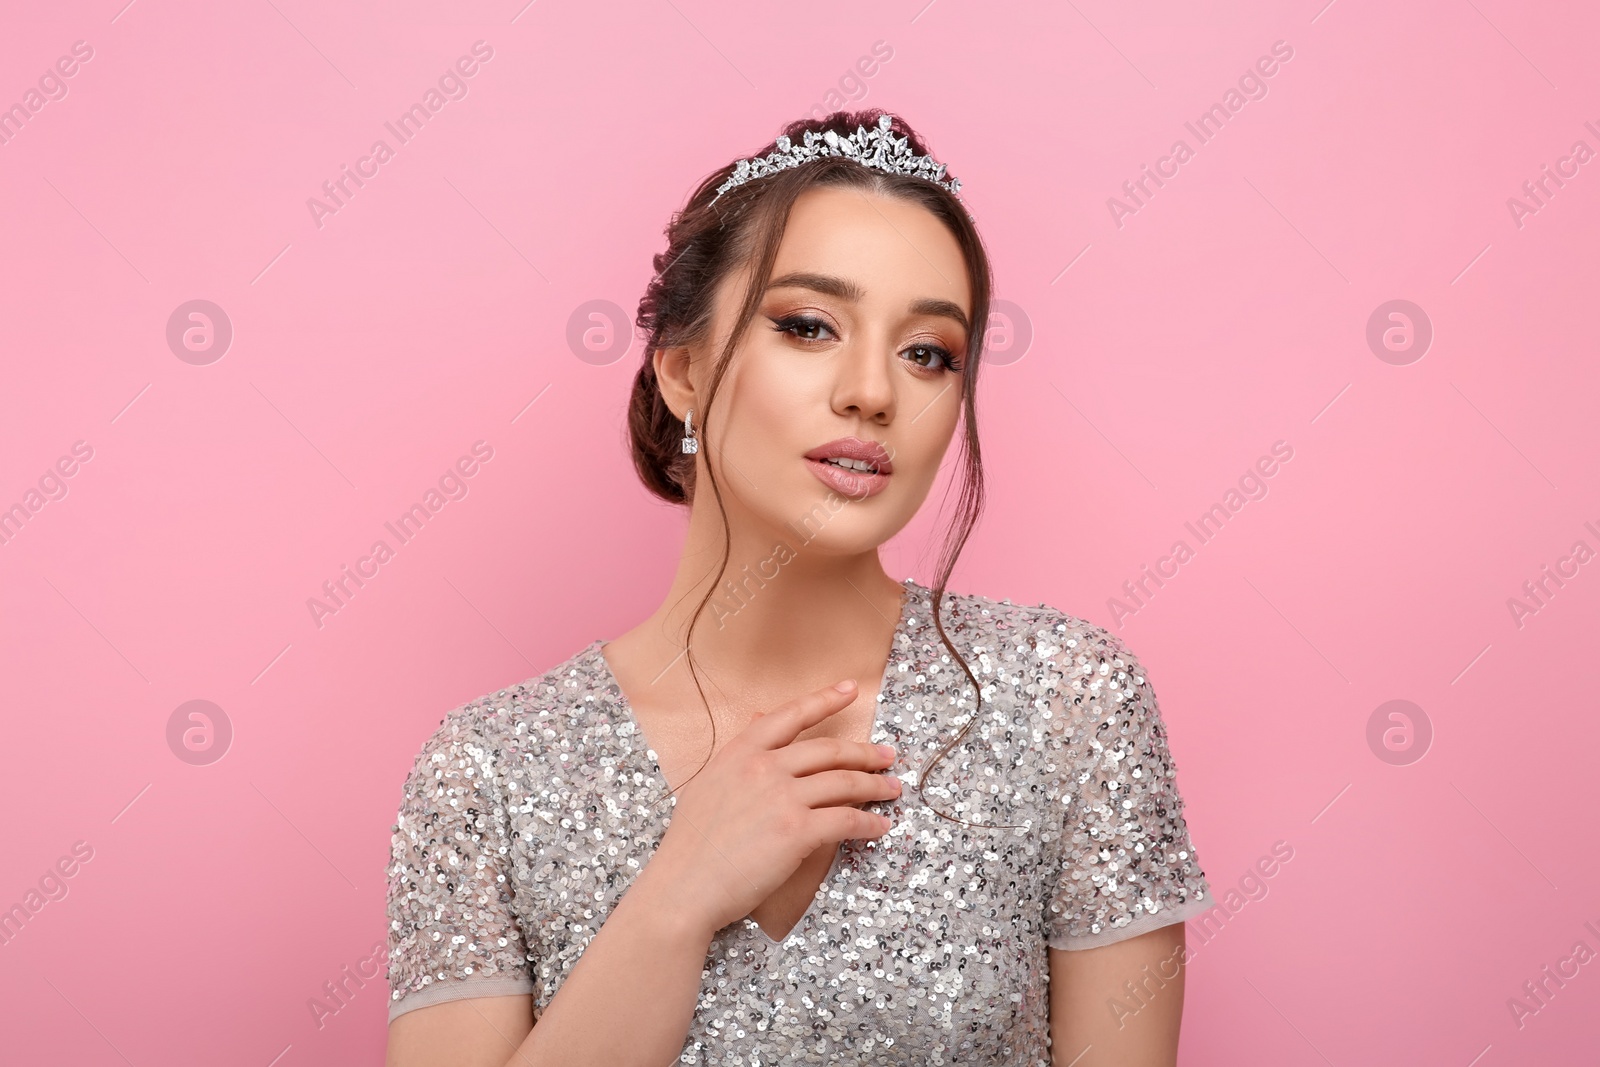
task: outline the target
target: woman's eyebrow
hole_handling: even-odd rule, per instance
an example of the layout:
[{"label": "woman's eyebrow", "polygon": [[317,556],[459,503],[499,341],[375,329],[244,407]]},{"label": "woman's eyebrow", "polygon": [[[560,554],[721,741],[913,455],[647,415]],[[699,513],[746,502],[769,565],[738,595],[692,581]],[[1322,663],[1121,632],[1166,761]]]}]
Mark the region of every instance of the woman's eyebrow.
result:
[{"label": "woman's eyebrow", "polygon": [[[854,282],[834,276],[810,272],[795,271],[775,279],[767,286],[768,290],[789,287],[805,288],[852,302],[859,302],[865,295],[861,287]],[[970,332],[970,325],[964,311],[955,303],[941,299],[923,298],[913,302],[909,310],[916,315],[930,315],[950,318],[960,324],[964,330]]]}]

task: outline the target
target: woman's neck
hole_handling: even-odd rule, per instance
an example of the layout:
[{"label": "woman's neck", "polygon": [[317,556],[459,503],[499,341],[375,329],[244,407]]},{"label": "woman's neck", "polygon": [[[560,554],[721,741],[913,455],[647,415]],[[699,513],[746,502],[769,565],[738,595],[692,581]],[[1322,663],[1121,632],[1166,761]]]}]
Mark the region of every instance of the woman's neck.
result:
[{"label": "woman's neck", "polygon": [[632,675],[629,691],[666,695],[695,690],[683,653],[686,640],[691,644],[695,666],[714,705],[718,695],[753,712],[847,677],[856,678],[864,696],[875,697],[891,639],[900,619],[904,585],[885,574],[876,549],[856,555],[826,554],[773,530],[731,539],[726,569],[717,577],[723,550],[721,531],[695,531],[693,522],[672,583],[656,612],[612,643],[613,664],[621,662]]}]

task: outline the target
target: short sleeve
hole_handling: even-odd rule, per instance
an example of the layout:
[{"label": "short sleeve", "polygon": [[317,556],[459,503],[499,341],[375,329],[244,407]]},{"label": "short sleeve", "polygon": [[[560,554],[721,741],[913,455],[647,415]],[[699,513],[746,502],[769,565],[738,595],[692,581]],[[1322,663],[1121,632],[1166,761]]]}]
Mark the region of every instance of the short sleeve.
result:
[{"label": "short sleeve", "polygon": [[1156,695],[1142,665],[1119,638],[1102,628],[1073,619],[1054,633],[1061,699],[1055,718],[1068,736],[1057,799],[1061,806],[1060,848],[1046,923],[1050,948],[1084,950],[1120,941],[1199,915],[1214,904],[1183,814],[1184,806]]},{"label": "short sleeve", "polygon": [[469,716],[470,707],[449,714],[423,746],[405,782],[396,823],[392,826],[391,853],[387,884],[389,1021],[413,1009],[460,998],[530,993],[535,990],[524,935],[513,912],[507,815],[498,797],[493,748],[484,742],[482,728]]}]

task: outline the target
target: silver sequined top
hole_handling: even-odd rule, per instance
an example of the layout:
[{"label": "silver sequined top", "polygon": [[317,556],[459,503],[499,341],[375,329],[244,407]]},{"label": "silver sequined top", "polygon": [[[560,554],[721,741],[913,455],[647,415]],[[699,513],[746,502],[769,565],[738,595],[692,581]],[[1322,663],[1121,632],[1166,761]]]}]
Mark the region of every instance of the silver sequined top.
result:
[{"label": "silver sequined top", "polygon": [[[917,771],[972,717],[972,685],[942,643],[931,619],[932,592],[908,578],[870,740],[895,745],[902,795],[863,806],[891,816],[896,825],[878,840],[845,840],[808,911],[780,943],[747,917],[720,930],[708,948],[698,1006],[680,1060],[688,1064],[1009,1064],[1050,1067],[1047,947],[1077,949],[1107,944],[1196,916],[1214,903],[1187,828],[1157,698],[1140,663],[1115,634],[1058,610],[945,592],[944,627],[983,685],[980,719],[931,771],[923,804],[915,788]],[[462,997],[528,994],[540,1015],[651,854],[669,824],[675,798],[658,799],[667,783],[596,641],[547,673],[454,709],[426,741],[405,784],[388,873],[390,1015]],[[984,829],[939,818],[928,805],[968,822],[1020,824],[1020,829]]]}]

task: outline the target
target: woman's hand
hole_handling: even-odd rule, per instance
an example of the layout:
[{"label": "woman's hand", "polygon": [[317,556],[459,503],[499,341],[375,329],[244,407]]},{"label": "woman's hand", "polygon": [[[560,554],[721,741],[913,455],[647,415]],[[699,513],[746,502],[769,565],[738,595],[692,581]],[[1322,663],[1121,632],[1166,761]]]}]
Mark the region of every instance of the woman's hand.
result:
[{"label": "woman's hand", "polygon": [[851,838],[877,838],[890,829],[889,819],[851,805],[896,798],[902,789],[898,778],[880,774],[894,759],[873,744],[824,737],[798,741],[796,736],[852,703],[857,692],[854,681],[817,690],[756,717],[679,790],[669,826],[647,868],[663,880],[656,885],[707,936],[750,913],[797,870],[802,861],[821,846]]}]

